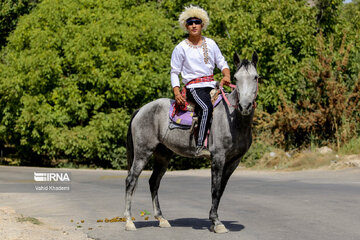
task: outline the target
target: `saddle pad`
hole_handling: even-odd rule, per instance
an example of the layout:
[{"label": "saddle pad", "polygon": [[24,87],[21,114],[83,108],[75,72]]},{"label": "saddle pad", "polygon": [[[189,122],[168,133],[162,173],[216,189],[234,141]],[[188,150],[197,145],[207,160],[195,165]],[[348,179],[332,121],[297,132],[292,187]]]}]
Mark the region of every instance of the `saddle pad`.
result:
[{"label": "saddle pad", "polygon": [[[179,111],[173,116],[172,117],[173,113],[175,104],[175,102],[173,99],[169,110],[169,116],[170,120],[179,125],[191,126],[192,124],[192,118],[194,114],[194,112],[192,111]],[[214,104],[213,103],[214,109],[222,99],[222,97],[220,94]]]}]

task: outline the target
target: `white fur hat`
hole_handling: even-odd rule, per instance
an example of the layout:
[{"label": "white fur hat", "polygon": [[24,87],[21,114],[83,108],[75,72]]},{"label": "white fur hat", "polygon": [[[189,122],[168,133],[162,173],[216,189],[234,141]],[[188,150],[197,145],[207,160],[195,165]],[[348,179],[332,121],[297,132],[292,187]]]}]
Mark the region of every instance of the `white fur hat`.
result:
[{"label": "white fur hat", "polygon": [[185,7],[185,10],[180,14],[179,19],[180,26],[183,30],[187,32],[186,24],[186,20],[192,17],[198,18],[202,20],[203,26],[203,30],[207,30],[206,29],[209,24],[209,18],[207,12],[203,9],[197,6],[190,5],[189,7]]}]

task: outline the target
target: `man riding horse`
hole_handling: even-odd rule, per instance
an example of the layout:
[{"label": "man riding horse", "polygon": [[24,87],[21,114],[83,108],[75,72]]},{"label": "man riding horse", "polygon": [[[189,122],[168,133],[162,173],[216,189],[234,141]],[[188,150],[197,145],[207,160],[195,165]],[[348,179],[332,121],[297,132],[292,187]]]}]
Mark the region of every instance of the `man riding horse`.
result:
[{"label": "man riding horse", "polygon": [[[181,26],[189,32],[189,37],[180,43],[174,50],[171,62],[171,78],[177,104],[185,104],[185,95],[180,95],[178,74],[181,73],[186,87],[187,97],[198,105],[200,125],[199,132],[199,140],[195,142],[191,131],[178,128],[171,128],[169,121],[173,100],[166,98],[157,99],[144,105],[133,114],[129,124],[127,136],[127,149],[128,175],[125,182],[125,207],[124,216],[126,220],[125,229],[131,231],[136,230],[131,211],[132,199],[140,174],[151,158],[153,165],[153,170],[149,183],[155,218],[159,221],[159,226],[163,228],[172,226],[163,215],[159,201],[158,192],[161,180],[165,173],[173,153],[186,157],[194,158],[201,156],[211,157],[211,208],[208,216],[211,222],[210,230],[219,233],[224,233],[229,231],[220,220],[218,214],[218,207],[228,181],[252,143],[252,125],[258,86],[258,76],[257,69],[258,55],[254,51],[251,61],[245,59],[241,60],[237,53],[234,54],[234,63],[236,70],[234,77],[236,84],[232,93],[226,95],[222,92],[223,101],[220,101],[212,114],[209,92],[215,85],[212,74],[215,64],[221,69],[224,76],[221,81],[221,85],[230,83],[230,72],[227,64],[214,40],[201,36],[201,30],[206,28],[209,22],[206,12],[201,8],[190,6],[180,16]],[[204,138],[212,116],[212,125],[208,139],[208,149],[203,149]],[[181,191],[177,193],[181,198]]]},{"label": "man riding horse", "polygon": [[[213,71],[216,65],[222,71],[223,77],[219,86],[230,85],[230,71],[227,63],[215,41],[209,38],[202,36],[202,30],[206,29],[209,23],[209,18],[207,12],[202,8],[195,6],[186,7],[179,17],[179,21],[181,28],[188,32],[188,37],[178,44],[173,51],[171,59],[171,80],[176,102],[178,106],[183,106],[187,100],[195,103],[195,111],[198,115],[199,121],[198,138],[196,142],[197,149],[196,154],[197,157],[205,157],[209,158],[211,154],[204,146],[204,141],[211,124],[213,106],[211,101],[210,92],[217,85],[213,77]],[[186,90],[181,95],[180,90],[179,72],[182,76],[182,81],[185,85]]]}]

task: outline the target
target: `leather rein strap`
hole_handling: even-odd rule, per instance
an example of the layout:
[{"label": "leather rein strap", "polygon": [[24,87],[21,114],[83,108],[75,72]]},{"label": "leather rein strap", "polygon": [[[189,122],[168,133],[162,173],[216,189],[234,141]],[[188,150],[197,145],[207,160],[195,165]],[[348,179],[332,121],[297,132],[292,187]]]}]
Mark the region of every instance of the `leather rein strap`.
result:
[{"label": "leather rein strap", "polygon": [[[220,87],[221,93],[224,100],[227,104],[229,106],[231,106],[235,108],[236,110],[238,107],[237,103],[236,105],[234,105],[230,104],[230,103],[224,92],[223,87]],[[236,85],[232,84],[228,85],[233,89],[237,88],[236,87]]]}]

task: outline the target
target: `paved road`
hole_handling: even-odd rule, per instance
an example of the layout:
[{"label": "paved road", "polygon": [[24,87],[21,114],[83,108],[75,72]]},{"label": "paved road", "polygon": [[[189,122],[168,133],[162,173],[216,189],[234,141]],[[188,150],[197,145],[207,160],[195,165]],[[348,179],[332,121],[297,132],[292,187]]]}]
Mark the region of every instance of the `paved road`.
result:
[{"label": "paved road", "polygon": [[[147,221],[139,215],[140,211],[145,210],[152,212],[151,199],[148,187],[149,172],[144,172],[141,177],[134,197],[133,212],[138,230],[134,232],[125,232],[123,222],[111,223],[97,223],[98,219],[112,218],[118,216],[122,217],[124,206],[124,184],[126,171],[80,170],[59,169],[59,171],[71,172],[71,191],[66,193],[27,193],[21,186],[31,186],[34,172],[51,172],[55,169],[26,168],[22,167],[0,167],[0,206],[10,206],[25,216],[32,216],[51,223],[71,225],[88,234],[91,238],[104,240],[125,239],[235,239],[250,240],[254,239],[277,240],[283,239],[290,240],[317,239],[337,240],[341,239],[352,240],[360,240],[360,169],[353,169],[330,171],[272,172],[236,171],[230,180],[221,202],[219,213],[221,219],[230,232],[226,234],[217,235],[209,231],[210,223],[208,216],[210,205],[210,170],[171,172],[166,174],[160,187],[159,196],[163,213],[173,227],[169,229],[160,229],[151,217]],[[8,193],[10,184],[24,192]]]}]

